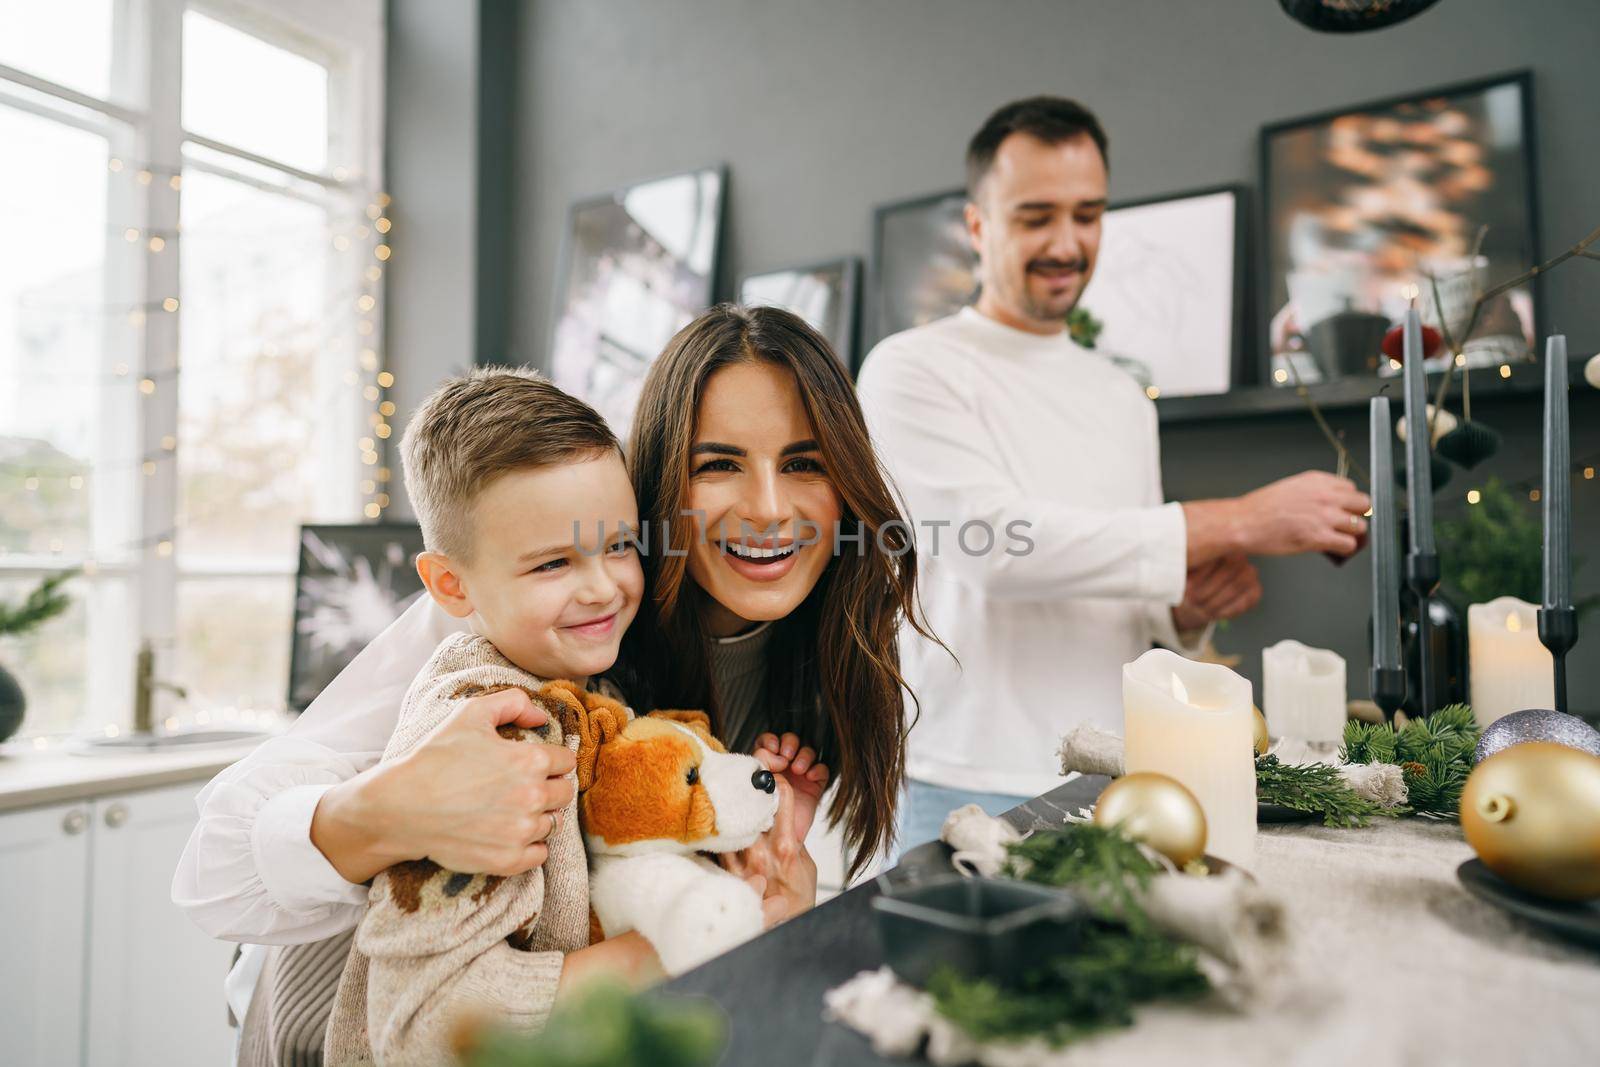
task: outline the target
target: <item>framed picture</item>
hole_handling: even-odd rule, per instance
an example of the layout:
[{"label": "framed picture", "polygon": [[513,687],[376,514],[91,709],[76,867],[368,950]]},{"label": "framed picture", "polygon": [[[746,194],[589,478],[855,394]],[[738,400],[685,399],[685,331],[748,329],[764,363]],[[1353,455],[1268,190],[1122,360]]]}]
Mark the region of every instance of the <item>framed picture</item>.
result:
[{"label": "framed picture", "polygon": [[424,549],[419,526],[408,523],[369,523],[344,525],[305,525],[301,527],[295,594],[288,703],[293,710],[301,712],[354,657],[423,593],[423,586],[414,566],[415,556]]},{"label": "framed picture", "polygon": [[872,262],[873,297],[863,343],[863,354],[884,337],[950,315],[976,298],[978,288],[977,257],[971,246],[964,219],[965,191],[959,189],[878,207],[874,216]]},{"label": "framed picture", "polygon": [[[1244,360],[1245,302],[1243,239],[1245,208],[1242,188],[1224,186],[1114,204],[1106,211],[1096,270],[1078,305],[1102,324],[1094,347],[1159,395],[1192,395],[1229,390]],[[949,315],[976,299],[979,283],[976,258],[964,222],[965,191],[957,190],[879,208],[875,217],[873,327],[867,342]]]},{"label": "framed picture", "polygon": [[853,372],[855,364],[854,344],[857,320],[860,261],[853,256],[839,259],[748,275],[740,282],[739,299],[742,304],[778,306],[794,312],[825,337],[844,366]]},{"label": "framed picture", "polygon": [[[1265,220],[1262,297],[1267,316],[1268,379],[1283,386],[1350,375],[1393,374],[1399,370],[1377,351],[1384,331],[1400,320],[1414,295],[1425,323],[1448,325],[1471,367],[1530,359],[1537,332],[1537,293],[1533,284],[1512,289],[1486,306],[1464,339],[1476,294],[1522,273],[1538,262],[1531,76],[1525,72],[1346,108],[1264,127],[1260,147]],[[1450,354],[1441,352],[1433,362],[1441,369]]]},{"label": "framed picture", "polygon": [[558,272],[550,369],[555,384],[592,404],[620,437],[626,437],[646,371],[676,331],[711,304],[718,265],[722,214],[727,181],[726,168],[717,166],[642,182],[610,194],[581,201],[571,208]]},{"label": "framed picture", "polygon": [[1243,377],[1245,328],[1244,233],[1246,210],[1244,190],[1237,186],[1221,186],[1112,204],[1105,213],[1097,264],[1078,305],[1101,324],[1093,348],[1127,370],[1153,396],[1192,396],[1226,392]]}]

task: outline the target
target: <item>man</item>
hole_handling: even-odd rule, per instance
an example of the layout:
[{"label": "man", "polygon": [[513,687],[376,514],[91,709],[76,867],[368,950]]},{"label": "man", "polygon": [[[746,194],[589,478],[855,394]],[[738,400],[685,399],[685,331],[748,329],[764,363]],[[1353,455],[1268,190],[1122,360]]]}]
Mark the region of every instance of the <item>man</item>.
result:
[{"label": "man", "polygon": [[858,387],[877,445],[906,500],[926,563],[922,597],[930,625],[954,655],[910,633],[902,648],[903,669],[922,712],[908,747],[909,792],[900,837],[902,848],[936,837],[947,812],[967,802],[997,813],[1060,783],[1055,751],[1060,737],[1079,722],[1121,732],[1121,667],[1156,643],[1194,653],[1209,623],[1249,611],[1261,597],[1252,555],[1356,551],[1369,501],[1349,480],[1307,471],[1234,499],[1163,504],[1155,407],[1125,373],[1068,339],[1065,320],[1093,275],[1107,200],[1107,137],[1094,116],[1074,101],[1042,96],[1009,104],[992,115],[968,145],[966,226],[981,263],[981,297],[954,316],[884,339],[865,360]]}]

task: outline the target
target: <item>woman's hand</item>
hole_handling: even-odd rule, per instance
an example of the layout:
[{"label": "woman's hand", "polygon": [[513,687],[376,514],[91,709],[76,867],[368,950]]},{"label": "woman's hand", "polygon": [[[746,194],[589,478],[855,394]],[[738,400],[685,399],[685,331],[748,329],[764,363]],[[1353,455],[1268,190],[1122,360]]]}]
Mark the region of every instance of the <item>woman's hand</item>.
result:
[{"label": "woman's hand", "polygon": [[796,733],[785,733],[781,738],[770,732],[758,736],[754,755],[766,769],[788,782],[795,794],[794,805],[795,837],[803,842],[807,837],[821,799],[828,786],[830,773],[827,766],[816,761],[816,752],[810,746],[802,746]]},{"label": "woman's hand", "polygon": [[772,828],[747,849],[721,856],[724,868],[747,881],[761,895],[765,925],[769,928],[814,907],[816,902],[817,867],[803,844],[803,837],[794,834],[796,794],[786,778],[780,777],[776,781],[779,803]]},{"label": "woman's hand", "polygon": [[467,700],[407,756],[374,768],[325,792],[314,814],[310,832],[311,840],[342,876],[353,883],[364,882],[395,863],[426,857],[450,870],[510,876],[541,866],[548,854],[545,843],[557,814],[572,801],[575,787],[566,776],[575,768],[575,755],[564,746],[507,740],[496,733],[498,726],[512,724],[533,729],[549,719],[521,690],[510,689]]}]

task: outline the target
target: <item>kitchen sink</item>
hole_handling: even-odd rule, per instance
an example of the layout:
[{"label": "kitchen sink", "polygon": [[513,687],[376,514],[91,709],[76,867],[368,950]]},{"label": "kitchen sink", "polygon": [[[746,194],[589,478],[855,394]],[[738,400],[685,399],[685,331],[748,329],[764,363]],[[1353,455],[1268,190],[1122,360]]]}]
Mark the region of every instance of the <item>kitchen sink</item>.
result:
[{"label": "kitchen sink", "polygon": [[72,746],[74,751],[86,755],[115,755],[146,752],[199,749],[232,745],[267,736],[265,731],[249,729],[215,729],[186,731],[166,734],[148,734],[132,733],[111,737],[94,737],[78,739]]}]

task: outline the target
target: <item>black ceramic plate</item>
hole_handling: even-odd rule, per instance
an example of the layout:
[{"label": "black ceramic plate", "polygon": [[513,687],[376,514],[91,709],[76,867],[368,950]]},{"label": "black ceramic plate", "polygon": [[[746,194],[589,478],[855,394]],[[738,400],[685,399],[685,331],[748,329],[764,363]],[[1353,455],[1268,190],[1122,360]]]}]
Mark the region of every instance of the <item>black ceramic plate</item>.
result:
[{"label": "black ceramic plate", "polygon": [[1559,935],[1564,939],[1600,947],[1600,899],[1581,902],[1565,902],[1540,898],[1514,887],[1497,876],[1478,859],[1474,858],[1463,863],[1457,870],[1458,878],[1466,889],[1474,895]]},{"label": "black ceramic plate", "polygon": [[1321,819],[1321,814],[1314,812],[1309,812],[1265,802],[1258,802],[1257,823],[1270,824],[1303,822]]}]

